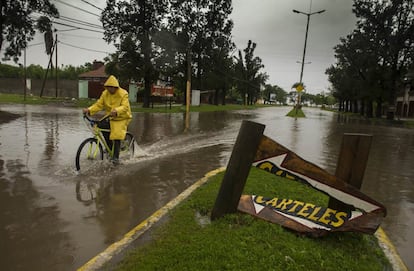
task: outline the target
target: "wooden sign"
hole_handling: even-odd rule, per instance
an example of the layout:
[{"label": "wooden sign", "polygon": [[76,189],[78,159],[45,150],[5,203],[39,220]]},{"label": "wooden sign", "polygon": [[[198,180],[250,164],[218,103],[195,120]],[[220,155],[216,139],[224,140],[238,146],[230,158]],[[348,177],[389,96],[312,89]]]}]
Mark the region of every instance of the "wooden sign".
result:
[{"label": "wooden sign", "polygon": [[173,86],[166,86],[152,85],[151,88],[151,96],[171,97],[173,97],[174,93],[174,89]]},{"label": "wooden sign", "polygon": [[253,165],[277,175],[286,177],[291,180],[301,182],[346,204],[351,207],[343,210],[337,210],[292,199],[279,198],[276,196],[269,198],[253,195],[242,195],[238,205],[238,210],[297,231],[315,236],[321,236],[330,232],[341,231],[354,231],[372,234],[376,231],[386,214],[386,209],[383,205],[369,197],[357,189],[317,166],[303,159],[293,152],[264,135],[258,148]]}]

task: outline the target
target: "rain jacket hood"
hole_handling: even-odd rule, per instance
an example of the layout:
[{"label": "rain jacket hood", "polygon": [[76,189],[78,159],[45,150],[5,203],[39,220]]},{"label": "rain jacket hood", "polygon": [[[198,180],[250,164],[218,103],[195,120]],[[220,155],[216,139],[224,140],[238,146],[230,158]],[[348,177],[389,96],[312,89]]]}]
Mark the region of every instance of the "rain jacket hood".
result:
[{"label": "rain jacket hood", "polygon": [[104,87],[108,87],[110,86],[118,88],[120,87],[119,84],[118,80],[114,77],[116,76],[110,75],[109,77],[104,84]]}]

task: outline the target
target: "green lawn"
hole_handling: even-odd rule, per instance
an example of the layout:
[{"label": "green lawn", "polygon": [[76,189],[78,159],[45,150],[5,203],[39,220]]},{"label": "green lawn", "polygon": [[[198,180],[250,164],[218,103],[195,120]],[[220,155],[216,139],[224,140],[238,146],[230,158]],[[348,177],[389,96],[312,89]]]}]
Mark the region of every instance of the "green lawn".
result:
[{"label": "green lawn", "polygon": [[[224,172],[210,178],[209,182],[198,189],[186,200],[178,205],[170,214],[167,222],[152,232],[152,241],[137,248],[127,255],[119,266],[117,270],[316,270],[389,270],[390,266],[378,244],[375,236],[356,233],[334,233],[321,238],[313,238],[300,235],[275,224],[269,223],[246,214],[238,213],[207,223],[216,198],[221,181],[224,176]],[[324,195],[304,185],[279,177],[252,167],[245,189],[245,194],[254,194],[271,197],[275,196],[300,200],[326,206],[328,198]]]}]

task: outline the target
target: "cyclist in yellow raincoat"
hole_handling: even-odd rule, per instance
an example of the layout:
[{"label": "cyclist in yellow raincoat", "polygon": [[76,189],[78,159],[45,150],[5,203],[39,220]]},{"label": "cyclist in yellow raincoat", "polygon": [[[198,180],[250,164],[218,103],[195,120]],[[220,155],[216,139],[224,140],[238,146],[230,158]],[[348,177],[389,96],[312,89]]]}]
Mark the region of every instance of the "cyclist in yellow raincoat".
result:
[{"label": "cyclist in yellow raincoat", "polygon": [[102,128],[110,129],[110,134],[104,132],[104,136],[110,148],[112,148],[112,140],[114,143],[114,150],[113,163],[119,163],[120,140],[125,139],[128,125],[132,118],[131,110],[128,96],[128,92],[119,86],[119,83],[115,76],[110,75],[104,84],[105,89],[98,100],[91,106],[83,109],[83,113],[93,115],[98,112],[104,110],[106,115],[110,115],[111,117],[109,122],[103,122],[98,125]]}]

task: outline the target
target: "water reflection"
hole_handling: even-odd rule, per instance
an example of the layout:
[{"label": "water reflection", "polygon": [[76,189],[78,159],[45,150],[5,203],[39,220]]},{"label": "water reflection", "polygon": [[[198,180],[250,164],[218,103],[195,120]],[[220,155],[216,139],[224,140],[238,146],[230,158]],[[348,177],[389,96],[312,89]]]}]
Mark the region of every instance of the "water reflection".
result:
[{"label": "water reflection", "polygon": [[0,155],[0,258],[0,263],[2,270],[30,270],[49,270],[62,270],[66,266],[71,266],[74,261],[73,256],[74,247],[71,245],[69,236],[67,232],[62,231],[66,223],[59,218],[59,209],[54,199],[44,194],[37,191],[30,176],[30,172],[21,160],[6,160]]}]

